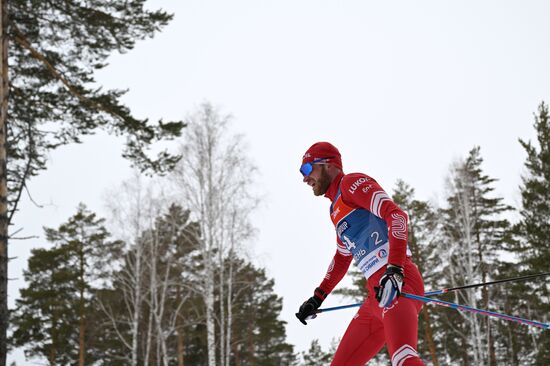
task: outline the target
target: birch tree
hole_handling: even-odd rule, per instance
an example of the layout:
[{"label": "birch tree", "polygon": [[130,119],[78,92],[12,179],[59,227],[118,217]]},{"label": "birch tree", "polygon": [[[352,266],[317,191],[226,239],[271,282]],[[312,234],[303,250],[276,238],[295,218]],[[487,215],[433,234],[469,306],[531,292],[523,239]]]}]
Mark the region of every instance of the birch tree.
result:
[{"label": "birch tree", "polygon": [[[111,192],[109,202],[114,233],[128,243],[119,271],[114,276],[112,288],[104,290],[98,297],[99,305],[109,320],[108,328],[125,351],[115,351],[115,360],[122,360],[129,364],[136,365],[141,363],[161,365],[167,365],[177,361],[179,365],[183,365],[184,350],[182,345],[186,328],[197,322],[196,317],[189,321],[190,309],[184,309],[198,296],[192,290],[197,287],[192,285],[197,281],[196,239],[198,235],[198,226],[190,220],[190,212],[173,203],[168,207],[161,188],[162,184],[157,180],[145,179],[136,172],[133,178],[123,183],[121,188]],[[173,344],[179,344],[177,351],[173,349]]]},{"label": "birch tree", "polygon": [[[216,366],[216,346],[220,349],[219,366],[227,365],[229,357],[232,329],[231,305],[233,297],[233,291],[231,273],[225,279],[225,270],[220,270],[216,279],[216,266],[223,269],[226,265],[226,259],[231,252],[238,252],[242,250],[242,245],[251,235],[250,215],[257,202],[252,191],[254,168],[245,156],[245,147],[242,136],[231,134],[229,127],[230,117],[221,115],[212,105],[205,103],[186,120],[188,126],[180,152],[182,157],[171,176],[182,205],[190,210],[194,221],[198,222],[200,229],[199,249],[202,267],[201,280],[198,286],[205,302],[208,352],[208,366]],[[220,310],[215,310],[215,295],[217,285],[220,298]],[[216,340],[216,323],[219,323],[219,334]]]},{"label": "birch tree", "polygon": [[[184,324],[180,321],[183,307],[189,304],[188,300],[196,294],[190,290],[194,281],[192,273],[196,272],[194,249],[198,235],[198,228],[196,224],[189,221],[190,213],[175,205],[171,205],[166,213],[157,219],[155,225],[150,234],[151,242],[148,246],[148,269],[147,273],[150,279],[149,294],[147,303],[154,331],[154,339],[156,359],[156,364],[167,366],[176,359],[170,347],[171,340],[176,337],[181,338]],[[185,319],[183,323],[189,323]],[[180,360],[182,355],[178,354]]]},{"label": "birch tree", "polygon": [[[147,266],[146,262],[149,254],[147,250],[147,237],[142,236],[146,229],[153,226],[155,217],[159,216],[161,209],[158,202],[154,198],[151,186],[147,186],[143,178],[136,172],[133,178],[123,183],[121,188],[110,193],[108,204],[111,215],[110,221],[113,234],[127,243],[126,254],[122,260],[121,269],[114,275],[113,286],[117,291],[123,301],[114,303],[106,300],[112,297],[105,295],[99,298],[98,304],[110,321],[110,325],[120,341],[127,350],[120,355],[132,366],[138,365],[140,346],[140,330],[147,293],[146,274]],[[146,328],[147,335],[143,349],[150,350],[150,328]],[[121,304],[123,308],[122,315],[119,310]]]},{"label": "birch tree", "polygon": [[[458,285],[487,281],[494,278],[500,265],[499,252],[503,247],[503,241],[509,228],[509,222],[501,215],[512,208],[503,203],[502,198],[493,196],[493,184],[496,180],[483,173],[481,165],[483,161],[480,155],[480,147],[474,147],[465,160],[457,162],[452,166],[450,176],[447,181],[448,191],[448,208],[443,211],[444,219],[444,244],[441,256],[447,264],[445,274],[449,284]],[[469,361],[463,351],[467,345],[474,365],[496,365],[497,360],[494,344],[493,326],[489,318],[482,318],[477,315],[458,312],[457,314],[445,315],[450,319],[459,315],[463,322],[449,321],[448,325],[461,338],[462,350],[456,350],[466,365]],[[454,292],[454,300],[475,307],[481,306],[486,308],[495,302],[489,288],[485,287],[480,294],[473,290]]]}]

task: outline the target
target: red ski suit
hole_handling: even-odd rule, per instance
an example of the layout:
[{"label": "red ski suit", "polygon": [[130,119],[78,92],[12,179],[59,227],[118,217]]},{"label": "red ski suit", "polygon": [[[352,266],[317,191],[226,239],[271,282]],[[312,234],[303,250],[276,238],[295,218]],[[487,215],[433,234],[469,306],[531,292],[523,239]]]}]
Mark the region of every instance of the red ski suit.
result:
[{"label": "red ski suit", "polygon": [[[372,236],[370,247],[365,249],[372,252],[370,258],[363,258],[358,265],[367,278],[368,297],[350,323],[341,341],[331,364],[333,366],[362,366],[373,357],[386,345],[392,362],[392,366],[411,366],[424,365],[417,353],[418,314],[422,306],[420,302],[404,298],[397,298],[388,308],[380,308],[374,296],[374,290],[385,271],[387,263],[401,266],[404,270],[404,285],[401,291],[414,294],[424,295],[423,281],[417,268],[407,253],[407,216],[389,197],[374,179],[364,174],[356,173],[346,175],[342,173],[334,179],[325,195],[332,201],[331,216],[337,230],[337,250],[324,279],[319,287],[326,293],[330,293],[346,273],[354,256],[349,247],[356,244],[341,233],[356,223],[352,221],[343,223],[348,217],[370,217],[361,215],[375,214],[374,222],[388,232],[382,237],[369,226],[356,235]],[[357,262],[359,255],[355,253]],[[344,236],[346,243],[341,240]]]}]

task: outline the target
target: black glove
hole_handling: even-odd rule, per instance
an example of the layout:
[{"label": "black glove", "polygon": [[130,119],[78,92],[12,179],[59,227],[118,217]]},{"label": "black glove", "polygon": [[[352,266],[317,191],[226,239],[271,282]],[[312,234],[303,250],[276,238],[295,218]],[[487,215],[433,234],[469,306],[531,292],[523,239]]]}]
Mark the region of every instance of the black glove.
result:
[{"label": "black glove", "polygon": [[304,302],[300,307],[298,313],[295,314],[298,319],[305,325],[307,325],[306,320],[310,316],[316,314],[316,310],[320,307],[323,301],[327,295],[324,291],[319,288],[316,288],[313,296]]},{"label": "black glove", "polygon": [[379,303],[379,307],[389,307],[396,298],[400,296],[403,283],[404,275],[403,270],[401,267],[389,264],[388,263],[386,270],[384,274],[381,278],[379,282],[379,287],[375,287],[376,294],[375,297]]}]

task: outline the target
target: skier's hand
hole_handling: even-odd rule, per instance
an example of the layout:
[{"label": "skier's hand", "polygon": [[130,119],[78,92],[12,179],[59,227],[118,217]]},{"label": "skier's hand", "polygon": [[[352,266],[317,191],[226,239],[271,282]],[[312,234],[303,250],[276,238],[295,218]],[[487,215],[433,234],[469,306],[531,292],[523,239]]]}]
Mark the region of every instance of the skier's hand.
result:
[{"label": "skier's hand", "polygon": [[324,299],[328,295],[324,291],[319,288],[318,287],[315,291],[314,295],[304,302],[300,307],[298,313],[295,314],[298,319],[305,325],[307,325],[306,320],[310,316],[316,314],[316,310],[320,307]]},{"label": "skier's hand", "polygon": [[388,263],[386,270],[384,274],[381,278],[379,282],[379,287],[375,287],[376,294],[375,297],[379,303],[379,307],[384,308],[390,306],[395,299],[400,296],[404,277],[403,270],[401,267],[389,264]]}]

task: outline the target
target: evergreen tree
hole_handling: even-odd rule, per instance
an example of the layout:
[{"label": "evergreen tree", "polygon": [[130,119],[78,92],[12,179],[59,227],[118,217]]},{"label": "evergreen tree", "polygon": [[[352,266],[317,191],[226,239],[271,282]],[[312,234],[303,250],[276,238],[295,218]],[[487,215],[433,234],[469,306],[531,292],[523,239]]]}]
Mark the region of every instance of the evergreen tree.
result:
[{"label": "evergreen tree", "polygon": [[[58,296],[60,301],[65,298],[72,301],[64,301],[61,309],[65,312],[51,317],[73,319],[78,319],[77,324],[69,323],[60,325],[61,327],[70,326],[68,337],[78,339],[76,356],[70,348],[64,355],[59,348],[54,352],[63,359],[71,360],[71,363],[82,365],[93,360],[86,357],[88,344],[90,339],[87,333],[89,316],[93,308],[92,297],[95,287],[99,285],[101,280],[107,279],[109,275],[108,269],[121,247],[121,242],[108,240],[109,234],[103,225],[104,219],[97,218],[95,214],[86,209],[84,205],[80,204],[75,215],[57,229],[45,228],[47,240],[53,244],[53,249],[44,252],[50,255],[45,256],[39,250],[36,254],[42,254],[43,260],[50,260],[50,263],[43,263],[44,267],[60,268],[62,276],[58,276],[56,292],[50,292],[51,296]],[[17,314],[24,314],[32,308],[40,308],[41,300],[33,295],[37,290],[34,286],[21,292],[22,300],[17,309]],[[36,342],[29,334],[23,335],[27,328],[22,325],[20,318],[16,318],[14,340],[16,344],[24,344],[23,339],[32,344]],[[29,261],[28,282],[32,285],[39,285],[31,283],[42,276],[41,267],[32,266]],[[50,358],[53,363],[59,362],[54,358]],[[54,343],[54,339],[52,334],[50,342]],[[32,296],[27,301],[24,296]],[[36,278],[32,276],[36,273]]]},{"label": "evergreen tree", "polygon": [[50,1],[28,0],[11,1],[0,0],[0,70],[0,319],[0,365],[5,365],[5,338],[7,326],[7,246],[8,230],[27,180],[46,168],[48,152],[62,145],[81,142],[82,137],[101,129],[128,138],[123,155],[144,171],[164,171],[174,165],[178,158],[164,151],[152,158],[147,150],[152,143],[179,135],[184,124],[177,122],[151,124],[147,119],[137,119],[121,101],[124,90],[104,90],[94,79],[95,71],[105,67],[107,58],[114,52],[125,52],[133,48],[136,41],[151,37],[168,23],[173,16],[163,11],[151,11],[144,8],[145,0],[54,0]]},{"label": "evergreen tree", "polygon": [[28,268],[23,274],[28,287],[20,289],[20,298],[16,300],[16,308],[11,315],[11,319],[14,330],[10,340],[11,345],[23,348],[28,359],[37,357],[47,359],[50,365],[67,364],[74,363],[78,358],[78,328],[79,324],[77,308],[78,302],[77,295],[74,290],[74,286],[78,279],[77,274],[71,264],[71,256],[67,247],[59,247],[50,249],[33,249],[28,262]]},{"label": "evergreen tree", "polygon": [[[534,127],[537,135],[537,144],[522,140],[520,142],[527,154],[525,165],[527,172],[522,178],[520,220],[514,227],[514,241],[511,248],[517,257],[517,263],[509,264],[516,274],[529,274],[548,271],[550,260],[550,121],[547,103],[542,102],[539,106],[538,113],[535,117]],[[515,284],[514,289],[514,302],[510,308],[535,319],[548,323],[550,310],[550,287],[547,281],[537,280]],[[550,365],[550,336],[549,332],[518,328],[510,338],[518,352],[517,359],[523,360],[527,357],[534,361],[536,365]]]},{"label": "evergreen tree", "polygon": [[78,300],[78,306],[74,309],[78,312],[79,324],[78,330],[79,336],[79,358],[78,365],[83,366],[86,362],[86,348],[89,338],[87,333],[89,328],[88,323],[89,315],[94,305],[92,301],[93,292],[101,280],[107,280],[110,274],[109,269],[119,255],[122,245],[121,241],[109,241],[110,234],[103,225],[105,220],[97,217],[95,213],[88,210],[84,204],[79,204],[75,215],[57,229],[45,228],[46,237],[48,241],[56,246],[65,250],[69,256],[70,264],[77,276],[73,289]]},{"label": "evergreen tree", "polygon": [[302,355],[303,361],[302,366],[328,366],[330,363],[333,354],[323,352],[323,351],[319,343],[318,339],[314,339],[311,343],[310,347],[307,352],[303,352]]},{"label": "evergreen tree", "polygon": [[[428,288],[441,285],[438,281],[443,267],[437,251],[437,246],[441,237],[441,221],[438,214],[438,210],[432,206],[429,202],[416,200],[414,189],[402,180],[398,180],[392,197],[395,203],[403,209],[409,216],[408,246],[412,253],[413,257]],[[438,321],[440,309],[424,306],[421,312],[419,320],[419,339],[418,350],[424,360],[431,359],[433,366],[439,366],[439,361],[442,357],[442,350],[438,341],[444,331]]]},{"label": "evergreen tree", "polygon": [[[102,312],[103,318],[108,320],[105,325],[112,340],[106,338],[97,347],[96,352],[107,354],[109,358],[104,360],[111,364],[165,364],[174,363],[183,364],[189,336],[187,332],[198,324],[201,317],[197,300],[199,295],[191,291],[198,270],[197,263],[196,241],[199,235],[197,224],[189,221],[189,212],[176,205],[171,205],[166,213],[156,219],[152,227],[143,231],[134,244],[130,246],[122,259],[122,266],[113,277],[112,287],[102,289],[97,295],[97,301]],[[143,264],[138,269],[135,265],[140,256]],[[135,288],[136,284],[143,287],[138,292]],[[139,284],[134,281],[137,275],[140,279]]]},{"label": "evergreen tree", "polygon": [[275,280],[267,278],[264,269],[259,269],[241,259],[232,258],[240,263],[236,267],[240,269],[236,274],[236,297],[234,303],[234,331],[232,355],[232,361],[236,365],[249,365],[268,366],[291,365],[296,360],[293,351],[293,346],[286,342],[285,322],[279,319],[282,308],[282,299],[276,295],[273,288]]}]

